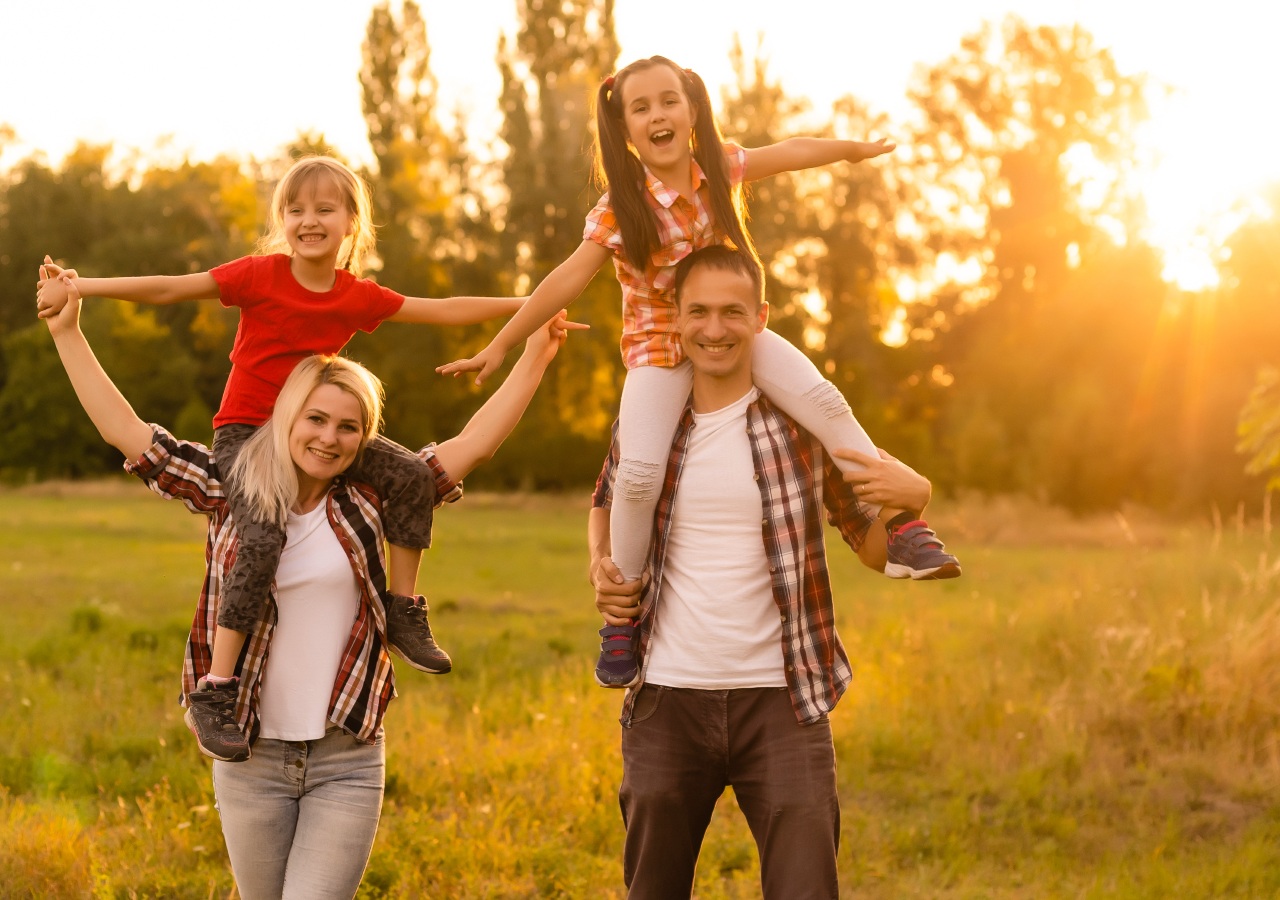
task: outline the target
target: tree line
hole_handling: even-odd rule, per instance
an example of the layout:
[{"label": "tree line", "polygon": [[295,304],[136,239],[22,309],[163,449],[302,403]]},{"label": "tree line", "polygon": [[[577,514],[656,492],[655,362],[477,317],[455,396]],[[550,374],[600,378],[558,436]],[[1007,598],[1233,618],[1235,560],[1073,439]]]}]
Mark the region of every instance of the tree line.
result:
[{"label": "tree line", "polygon": [[[1247,218],[1224,247],[1218,288],[1190,293],[1162,280],[1160,253],[1141,238],[1144,212],[1133,185],[1134,127],[1146,117],[1147,80],[1120,71],[1110,53],[1081,28],[1035,26],[1012,17],[966,36],[952,56],[916,75],[909,92],[917,116],[892,123],[852,95],[835,102],[821,127],[760,58],[734,46],[735,82],[720,97],[721,128],[729,139],[754,147],[800,133],[897,139],[899,151],[875,163],[795,173],[751,185],[751,229],[765,264],[773,328],[803,348],[839,386],[876,442],[930,475],[940,489],[1028,493],[1079,511],[1138,502],[1180,510],[1259,502],[1265,477],[1280,463],[1280,378],[1273,368],[1280,343],[1280,225],[1273,216]],[[363,44],[362,106],[374,163],[368,170],[379,231],[376,279],[403,293],[426,296],[525,294],[579,244],[584,216],[598,197],[590,160],[593,88],[619,65],[612,0],[519,1],[517,29],[497,45],[503,157],[483,162],[469,145],[464,111],[450,130],[441,123],[427,24],[413,0],[373,8]],[[250,252],[263,223],[272,184],[294,155],[333,151],[319,134],[305,134],[273,160],[189,162],[170,167],[115,159],[110,147],[81,145],[56,165],[33,155],[0,175],[0,411],[10,439],[0,444],[0,473],[11,479],[92,476],[118,467],[75,402],[43,327],[32,315],[35,268],[46,251],[95,276],[198,272]],[[515,436],[484,474],[486,487],[587,487],[597,474],[621,387],[619,290],[609,271],[599,274],[572,311],[593,330],[575,335]],[[84,325],[106,365],[143,416],[206,439],[227,373],[237,314],[210,302],[152,309],[99,300],[85,304]],[[434,365],[478,351],[501,323],[454,329],[388,324],[348,346],[387,383],[389,436],[411,446],[456,431],[487,391],[434,374]],[[1266,199],[1280,209],[1280,186]]]}]

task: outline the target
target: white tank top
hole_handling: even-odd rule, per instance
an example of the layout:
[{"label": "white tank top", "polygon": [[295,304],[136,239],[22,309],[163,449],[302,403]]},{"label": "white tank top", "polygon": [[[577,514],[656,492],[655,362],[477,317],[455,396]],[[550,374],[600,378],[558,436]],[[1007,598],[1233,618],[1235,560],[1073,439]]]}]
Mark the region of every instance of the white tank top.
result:
[{"label": "white tank top", "polygon": [[330,700],[358,607],[359,590],[354,571],[327,518],[327,498],[310,512],[289,516],[286,528],[287,538],[275,578],[278,616],[261,682],[260,702],[261,736],[292,741],[314,740],[325,736]]}]

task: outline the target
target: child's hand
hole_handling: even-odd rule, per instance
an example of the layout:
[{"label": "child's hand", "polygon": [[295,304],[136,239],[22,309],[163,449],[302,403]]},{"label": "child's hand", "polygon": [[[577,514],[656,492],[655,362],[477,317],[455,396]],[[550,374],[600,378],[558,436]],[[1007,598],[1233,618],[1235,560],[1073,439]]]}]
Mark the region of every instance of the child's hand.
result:
[{"label": "child's hand", "polygon": [[874,158],[893,151],[896,147],[896,143],[892,142],[887,139],[883,138],[874,142],[851,142],[852,146],[850,153],[846,157],[847,161],[856,163],[864,160]]},{"label": "child's hand", "polygon": [[74,269],[65,270],[53,263],[47,254],[39,269],[40,277],[38,283],[37,306],[39,318],[49,318],[57,316],[73,295],[78,301],[79,295],[74,286],[74,280],[77,276]]},{"label": "child's hand", "polygon": [[491,342],[479,353],[473,357],[452,362],[435,368],[438,374],[449,375],[456,377],[464,372],[475,371],[479,373],[475,379],[475,384],[480,385],[500,367],[506,354],[498,350]]},{"label": "child's hand", "polygon": [[585,324],[569,321],[566,310],[561,310],[541,328],[531,335],[526,344],[527,352],[539,354],[549,363],[555,356],[567,338],[568,332],[572,330],[584,330],[591,327]]},{"label": "child's hand", "polygon": [[[55,336],[77,330],[80,305],[80,296],[72,281],[54,277],[48,266],[41,265],[40,270],[40,285],[37,302],[38,317],[45,319],[51,334]],[[58,294],[57,308],[53,308],[50,301],[46,298],[46,294]],[[59,272],[63,271],[54,266]]]}]

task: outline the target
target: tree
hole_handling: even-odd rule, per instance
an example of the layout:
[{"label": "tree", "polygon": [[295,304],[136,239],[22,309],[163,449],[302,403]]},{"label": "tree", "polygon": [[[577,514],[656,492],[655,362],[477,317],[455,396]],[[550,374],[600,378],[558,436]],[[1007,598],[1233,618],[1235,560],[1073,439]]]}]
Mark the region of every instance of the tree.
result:
[{"label": "tree", "polygon": [[[530,291],[581,243],[584,217],[599,196],[591,185],[592,98],[599,83],[615,65],[617,53],[612,0],[519,0],[517,34],[499,38],[497,57],[503,85],[500,103],[503,120],[500,135],[508,150],[501,164],[506,196],[494,206],[501,258],[517,272],[517,292]],[[531,455],[546,458],[534,481],[560,479],[571,469],[580,480],[597,472],[609,426],[616,412],[622,371],[617,350],[621,326],[619,290],[610,271],[599,274],[572,308],[573,318],[593,324],[590,332],[574,334],[526,416],[539,439],[524,439]],[[565,442],[552,449],[545,441]]]},{"label": "tree", "polygon": [[[964,39],[958,54],[924,73],[910,95],[926,117],[921,132],[914,137],[916,192],[907,213],[924,235],[916,279],[930,288],[937,304],[908,307],[910,328],[926,326],[938,336],[938,366],[956,381],[954,402],[944,432],[955,436],[968,433],[966,418],[978,415],[1002,452],[989,460],[989,471],[960,471],[968,483],[1044,492],[1063,503],[1091,503],[1078,486],[1092,481],[1075,476],[1045,484],[1046,465],[1081,472],[1108,462],[1091,457],[1086,442],[1046,445],[1043,438],[1061,407],[1085,408],[1098,393],[1075,378],[1086,369],[1079,356],[1063,358],[1062,321],[1087,343],[1105,324],[1108,316],[1081,320],[1078,273],[1095,260],[1111,259],[1116,223],[1132,224],[1133,203],[1125,193],[1134,125],[1146,115],[1143,79],[1121,73],[1109,51],[1098,47],[1082,28],[1033,27],[1012,16]],[[983,455],[952,446],[950,456],[980,464]],[[1157,306],[1164,293],[1158,281],[1142,285]],[[1125,361],[1086,355],[1105,366]],[[976,272],[978,277],[960,278],[948,272]]]}]

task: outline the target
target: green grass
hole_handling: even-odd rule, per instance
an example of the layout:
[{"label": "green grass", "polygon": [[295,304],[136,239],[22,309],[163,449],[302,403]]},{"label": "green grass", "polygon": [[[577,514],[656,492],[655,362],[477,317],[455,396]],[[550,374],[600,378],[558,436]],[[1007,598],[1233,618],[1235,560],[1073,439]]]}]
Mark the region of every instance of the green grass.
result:
[{"label": "green grass", "polygon": [[[955,582],[904,585],[870,573],[832,540],[840,628],[855,668],[855,683],[832,718],[842,797],[842,885],[850,898],[1275,897],[1280,885],[1280,562],[1257,525],[1216,535],[1208,524],[1164,523],[1135,515],[1080,521],[1030,506],[969,502],[939,509],[939,531],[961,555],[967,574]],[[206,765],[182,724],[176,699],[183,641],[201,576],[204,521],[128,482],[0,490],[0,717],[0,893],[7,897],[233,897]],[[452,675],[434,679],[405,669],[388,719],[389,777],[383,820],[361,897],[620,897],[622,828],[617,808],[619,695],[591,686],[596,621],[585,576],[585,498],[475,496],[442,511],[420,584],[433,603],[432,623],[457,664]],[[703,848],[696,891],[702,900],[759,896],[754,844],[742,818],[726,796]]]}]

